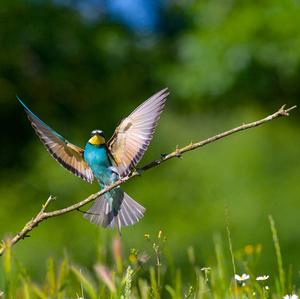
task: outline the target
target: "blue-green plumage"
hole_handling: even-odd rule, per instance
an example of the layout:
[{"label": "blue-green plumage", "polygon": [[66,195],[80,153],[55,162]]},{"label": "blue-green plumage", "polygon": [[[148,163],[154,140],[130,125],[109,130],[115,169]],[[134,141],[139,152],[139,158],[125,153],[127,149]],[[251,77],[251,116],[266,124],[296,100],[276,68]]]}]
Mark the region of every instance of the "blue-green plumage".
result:
[{"label": "blue-green plumage", "polygon": [[[131,169],[138,163],[149,145],[153,135],[157,122],[162,111],[168,94],[167,89],[164,89],[154,95],[134,110],[128,117],[123,119],[119,126],[116,129],[111,139],[107,143],[102,130],[94,130],[84,149],[81,148],[71,143],[51,128],[37,116],[18,98],[24,109],[36,133],[51,156],[72,173],[91,183],[92,183],[95,177],[102,189],[117,181],[121,177],[129,174]],[[93,223],[105,227],[112,227],[117,226],[120,232],[121,226],[126,226],[134,224],[142,218],[145,210],[146,209],[135,201],[119,187],[117,187],[97,198],[92,206],[84,216]]]},{"label": "blue-green plumage", "polygon": [[105,144],[99,145],[93,145],[89,143],[87,143],[84,150],[84,159],[93,171],[94,175],[97,179],[97,180],[105,185],[108,185],[112,183],[112,178],[113,174],[110,168],[112,165],[111,161],[109,157],[108,150]]},{"label": "blue-green plumage", "polygon": [[[92,169],[93,173],[99,184],[102,189],[110,185],[115,182],[118,178],[116,171],[113,171],[113,167],[110,159],[107,147],[105,144],[99,145],[93,145],[88,142],[85,147],[84,152],[84,159],[90,167]],[[113,203],[112,198],[116,190],[112,190],[105,195],[105,199],[107,200],[111,207]]]},{"label": "blue-green plumage", "polygon": [[[91,222],[99,225],[112,227],[116,225],[120,231],[121,225],[126,226],[134,223],[142,217],[145,209],[131,198],[118,186],[100,197],[89,210],[85,215]],[[94,175],[102,189],[116,182],[119,178],[118,170],[113,165],[109,151],[105,143],[99,144],[92,144],[91,141],[94,137],[92,137],[85,147],[83,158],[92,170]],[[99,136],[101,133],[96,132],[95,137],[96,135],[96,141],[99,141]]]}]

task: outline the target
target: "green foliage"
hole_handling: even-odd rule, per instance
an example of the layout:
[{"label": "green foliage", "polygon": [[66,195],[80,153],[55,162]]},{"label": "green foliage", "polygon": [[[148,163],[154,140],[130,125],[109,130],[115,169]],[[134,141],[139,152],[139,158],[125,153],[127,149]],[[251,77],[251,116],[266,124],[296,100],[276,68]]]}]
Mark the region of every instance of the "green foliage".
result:
[{"label": "green foliage", "polygon": [[[188,24],[188,29],[181,32],[176,38],[176,52],[177,64],[170,64],[164,69],[162,77],[167,78],[169,84],[176,93],[186,100],[195,102],[221,99],[227,103],[233,102],[230,97],[221,97],[222,95],[239,96],[241,102],[245,99],[258,100],[257,95],[264,97],[264,101],[274,101],[277,97],[276,92],[280,90],[290,94],[289,88],[296,85],[299,80],[300,52],[300,35],[299,31],[300,23],[298,16],[300,12],[299,2],[290,0],[236,1],[215,0],[211,1],[196,1],[178,4],[184,10]],[[274,86],[274,82],[280,82],[281,86]]]},{"label": "green foliage", "polygon": [[[178,145],[184,145],[212,135],[245,122],[263,117],[285,103],[293,105],[300,102],[299,0],[273,0],[251,1],[215,0],[169,1],[162,8],[162,22],[158,32],[147,35],[137,35],[111,19],[104,10],[100,18],[89,23],[74,7],[74,1],[64,1],[65,5],[58,5],[56,1],[17,1],[3,0],[0,10],[0,122],[1,126],[0,169],[0,231],[1,239],[11,237],[38,211],[51,193],[58,197],[49,209],[61,208],[80,200],[97,191],[99,186],[91,186],[70,175],[53,161],[42,147],[15,98],[16,93],[46,122],[73,143],[83,146],[93,128],[103,129],[109,137],[120,120],[151,94],[166,86],[170,87],[171,94],[150,147],[144,158],[146,162],[172,150]],[[210,295],[211,288],[216,298],[224,298],[223,293],[228,291],[233,272],[228,270],[235,264],[238,272],[274,273],[277,268],[267,224],[267,215],[272,214],[277,221],[281,238],[281,251],[287,265],[292,264],[294,268],[293,275],[285,270],[284,285],[291,292],[293,283],[300,284],[299,238],[298,212],[300,208],[299,161],[300,148],[298,111],[294,111],[289,118],[273,122],[263,127],[222,140],[150,171],[124,185],[124,190],[148,209],[145,218],[137,225],[123,230],[123,246],[125,252],[129,252],[130,263],[113,244],[108,246],[112,232],[91,225],[76,212],[43,223],[13,249],[15,266],[10,267],[11,259],[9,253],[2,259],[6,261],[0,274],[0,288],[9,296],[17,295],[24,298],[71,297],[89,296],[87,290],[103,298],[125,296],[123,280],[129,264],[134,271],[138,266],[138,254],[129,249],[145,247],[141,237],[148,230],[152,235],[163,227],[170,238],[167,250],[163,249],[161,266],[157,259],[148,262],[145,270],[131,275],[131,297],[138,293],[141,298],[156,297],[160,294],[157,290],[161,286],[165,296],[179,298],[184,294],[191,299],[194,293],[203,298]],[[243,250],[234,253],[234,260],[226,255],[220,241],[226,233],[227,211],[230,212],[232,247],[251,250],[256,254],[248,255]],[[249,242],[262,244],[265,257],[260,259],[259,246],[246,247]],[[283,276],[279,274],[276,293],[283,293]],[[49,256],[54,258],[48,262],[47,278],[43,279],[45,259]],[[190,266],[185,256],[185,248],[189,248]],[[64,261],[65,251],[69,256]]]},{"label": "green foliage", "polygon": [[285,288],[285,275],[283,267],[283,262],[281,253],[280,246],[278,238],[277,232],[274,221],[271,215],[269,218],[271,229],[273,240],[275,248],[276,256],[278,265],[279,281],[280,282],[277,282],[278,287],[278,291],[282,294],[284,294],[286,289]]},{"label": "green foliage", "polygon": [[[170,298],[174,299],[189,298],[200,299],[221,298],[263,298],[280,298],[287,293],[295,294],[297,290],[288,286],[288,282],[280,279],[281,275],[285,275],[286,271],[281,264],[279,271],[279,277],[274,273],[266,273],[262,276],[257,273],[251,260],[261,254],[261,247],[250,245],[233,253],[240,271],[248,274],[239,275],[231,270],[226,259],[229,250],[224,246],[221,238],[217,236],[214,241],[215,255],[212,262],[203,266],[203,262],[199,263],[192,247],[188,248],[189,275],[185,277],[181,275],[181,270],[177,265],[174,274],[169,272],[170,264],[163,259],[163,250],[159,253],[161,269],[157,267],[158,252],[156,246],[163,240],[165,246],[169,246],[164,235],[161,230],[157,237],[149,239],[150,245],[150,260],[146,259],[135,248],[136,258],[130,253],[128,259],[123,259],[124,269],[119,273],[116,259],[107,265],[99,264],[95,266],[95,273],[90,273],[72,264],[66,256],[62,262],[55,267],[56,262],[51,258],[48,259],[45,280],[38,283],[33,282],[24,272],[24,268],[12,257],[9,248],[6,252],[3,267],[5,273],[11,276],[5,283],[5,298],[37,298],[41,299],[62,298],[115,298],[129,299],[133,298],[150,299]],[[281,259],[277,252],[279,245],[278,237],[273,219],[271,219],[271,226],[278,263]],[[112,241],[121,248],[121,240],[115,236]],[[11,269],[12,265],[19,269],[12,274]],[[276,282],[280,280],[280,290],[276,289]],[[95,274],[99,279],[99,283],[95,283]],[[15,280],[15,284],[11,285],[11,279]],[[123,254],[120,250],[117,254]]]},{"label": "green foliage", "polygon": [[74,274],[75,275],[78,282],[80,282],[80,286],[81,285],[83,290],[85,290],[88,296],[88,298],[95,299],[97,298],[96,291],[95,287],[93,285],[89,279],[82,274],[80,270],[75,267],[72,267],[71,270]]}]

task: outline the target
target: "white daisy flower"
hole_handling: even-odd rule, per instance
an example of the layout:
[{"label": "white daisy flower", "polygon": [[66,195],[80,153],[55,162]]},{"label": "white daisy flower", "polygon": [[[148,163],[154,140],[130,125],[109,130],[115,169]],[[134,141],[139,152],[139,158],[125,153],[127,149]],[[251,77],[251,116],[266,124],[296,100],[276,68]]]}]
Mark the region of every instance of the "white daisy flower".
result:
[{"label": "white daisy flower", "polygon": [[269,279],[269,275],[264,275],[256,277],[256,281],[263,281]]},{"label": "white daisy flower", "polygon": [[250,275],[243,273],[241,276],[237,274],[236,273],[234,277],[235,279],[235,280],[239,282],[243,282],[249,279],[250,277]]},{"label": "white daisy flower", "polygon": [[286,295],[282,298],[285,299],[298,299],[299,297],[297,295],[293,294],[291,295]]}]

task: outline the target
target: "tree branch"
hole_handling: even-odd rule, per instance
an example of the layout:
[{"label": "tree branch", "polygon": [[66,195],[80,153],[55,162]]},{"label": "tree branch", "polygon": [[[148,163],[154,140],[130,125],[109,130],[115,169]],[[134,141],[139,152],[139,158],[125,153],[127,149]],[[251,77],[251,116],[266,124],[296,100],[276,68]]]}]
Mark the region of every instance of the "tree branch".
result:
[{"label": "tree branch", "polygon": [[0,248],[0,257],[5,252],[6,246],[12,246],[29,235],[27,234],[36,227],[40,223],[46,219],[59,216],[70,212],[76,210],[93,201],[103,194],[124,183],[134,177],[141,175],[142,172],[158,166],[166,161],[176,157],[181,157],[185,153],[196,149],[240,131],[256,127],[279,117],[289,116],[289,112],[296,108],[295,106],[286,109],[284,104],[278,111],[260,120],[245,124],[214,136],[196,143],[191,143],[181,148],[177,146],[174,151],[166,155],[161,155],[161,158],[153,161],[145,165],[139,169],[133,170],[129,176],[120,179],[108,187],[98,192],[75,204],[65,208],[49,212],[46,211],[51,202],[56,198],[50,196],[37,215],[33,218],[12,238],[7,241],[2,241]]}]

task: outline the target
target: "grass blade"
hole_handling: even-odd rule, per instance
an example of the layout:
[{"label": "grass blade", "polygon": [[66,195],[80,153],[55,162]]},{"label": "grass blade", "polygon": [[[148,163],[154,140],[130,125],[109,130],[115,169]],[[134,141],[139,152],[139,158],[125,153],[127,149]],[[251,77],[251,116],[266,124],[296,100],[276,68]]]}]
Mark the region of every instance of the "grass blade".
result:
[{"label": "grass blade", "polygon": [[97,299],[97,292],[92,283],[82,274],[80,270],[79,271],[75,266],[71,267],[71,270],[74,274],[77,279],[85,290],[89,296],[89,298],[93,299]]},{"label": "grass blade", "polygon": [[280,292],[282,296],[285,292],[285,275],[283,267],[283,263],[280,246],[277,232],[274,220],[272,216],[270,215],[269,214],[270,229],[271,227],[272,236],[275,249],[276,257],[278,266],[279,278]]}]

